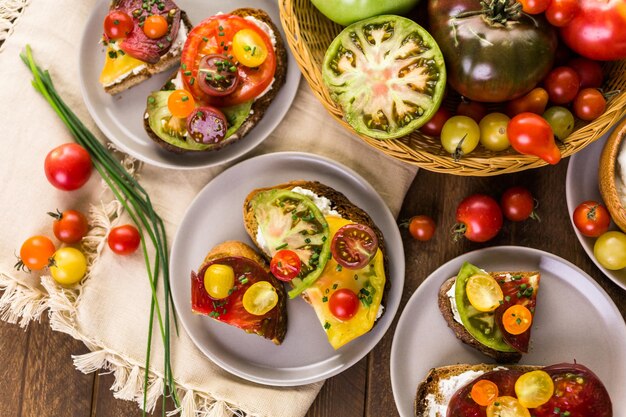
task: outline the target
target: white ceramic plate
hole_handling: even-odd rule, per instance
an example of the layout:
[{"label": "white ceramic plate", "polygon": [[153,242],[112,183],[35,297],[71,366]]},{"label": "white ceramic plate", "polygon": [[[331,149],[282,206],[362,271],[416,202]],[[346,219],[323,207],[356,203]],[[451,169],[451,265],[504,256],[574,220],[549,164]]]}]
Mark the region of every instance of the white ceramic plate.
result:
[{"label": "white ceramic plate", "polygon": [[[365,356],[380,340],[390,325],[399,305],[404,279],[404,259],[402,242],[395,220],[383,200],[365,180],[353,171],[331,160],[310,154],[287,152],[263,155],[242,162],[230,168],[212,180],[198,195],[188,209],[180,225],[172,247],[170,272],[173,297],[180,321],[199,349],[217,364],[234,374],[252,381],[269,385],[284,386],[300,385],[325,379],[343,371]],[[245,198],[253,189],[270,186],[298,179],[319,181],[345,194],[353,203],[366,211],[384,234],[389,261],[391,286],[387,299],[385,313],[372,331],[335,351],[328,342],[325,333],[312,308],[301,298],[288,301],[288,329],[283,345],[277,346],[270,341],[200,315],[193,314],[190,305],[190,272],[199,268],[207,252],[218,243],[234,239],[253,245],[244,229],[242,208]]]},{"label": "white ceramic plate", "polygon": [[[288,68],[286,82],[268,109],[263,118],[243,139],[216,152],[185,154],[179,155],[166,151],[148,137],[144,130],[143,121],[146,99],[150,92],[160,89],[174,69],[166,71],[126,91],[114,96],[105,93],[98,80],[105,57],[104,47],[98,43],[101,36],[102,23],[108,11],[109,0],[101,0],[96,5],[86,23],[79,51],[79,74],[81,91],[88,110],[102,132],[120,149],[138,159],[153,165],[167,168],[190,169],[206,167],[225,163],[245,154],[261,143],[276,127],[286,114],[296,94],[301,74],[291,53],[288,49]],[[260,8],[266,11],[280,30],[281,35],[285,40],[285,35],[280,22],[278,3],[274,0],[177,0],[176,3],[185,10],[193,25],[218,12],[228,12],[237,8],[246,7]]]},{"label": "white ceramic plate", "polygon": [[[569,215],[571,221],[575,208],[581,203],[587,200],[602,201],[598,185],[598,169],[600,156],[603,148],[608,136],[612,131],[612,130],[599,139],[571,157],[568,167],[566,182],[566,196]],[[626,290],[626,269],[615,271],[610,271],[598,263],[593,254],[593,249],[596,238],[584,237],[572,223],[573,228],[581,244],[589,257],[604,274],[622,288]],[[612,224],[611,229],[618,230],[616,226]]]},{"label": "white ceramic plate", "polygon": [[463,262],[467,261],[487,270],[500,271],[539,270],[541,275],[536,314],[531,339],[531,350],[521,360],[520,364],[548,365],[563,362],[577,362],[586,365],[601,379],[611,395],[614,410],[626,410],[626,398],[623,394],[623,388],[626,384],[626,326],[620,312],[610,298],[594,280],[574,265],[554,255],[539,250],[523,247],[503,246],[478,250],[453,259],[436,270],[428,277],[411,297],[401,316],[394,336],[391,353],[391,378],[394,397],[401,416],[406,417],[413,416],[413,406],[417,387],[431,368],[460,363],[493,363],[491,359],[459,341],[448,327],[438,308],[437,298],[440,285],[449,278],[456,275]]}]

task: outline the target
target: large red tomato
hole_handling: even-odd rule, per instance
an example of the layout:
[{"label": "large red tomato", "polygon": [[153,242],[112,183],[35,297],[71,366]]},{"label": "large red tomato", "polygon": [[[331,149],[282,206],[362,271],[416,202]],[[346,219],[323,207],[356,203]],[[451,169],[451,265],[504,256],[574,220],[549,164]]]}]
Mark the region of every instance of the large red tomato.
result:
[{"label": "large red tomato", "polygon": [[626,58],[626,2],[622,0],[579,0],[581,10],[569,24],[561,28],[561,35],[566,44],[573,50],[583,56],[591,59],[605,61],[618,60]]}]

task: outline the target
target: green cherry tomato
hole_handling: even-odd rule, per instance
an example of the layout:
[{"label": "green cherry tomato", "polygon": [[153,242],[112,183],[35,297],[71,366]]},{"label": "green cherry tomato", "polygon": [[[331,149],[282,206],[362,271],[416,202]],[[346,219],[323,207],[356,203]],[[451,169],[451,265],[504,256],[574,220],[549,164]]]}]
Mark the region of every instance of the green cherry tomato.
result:
[{"label": "green cherry tomato", "polygon": [[417,4],[419,0],[387,0],[383,1],[377,0],[312,0],[312,2],[318,10],[328,18],[341,25],[346,26],[361,20],[374,16],[391,14],[396,15],[401,15],[406,13],[410,10]]},{"label": "green cherry tomato", "polygon": [[575,120],[573,115],[567,108],[559,106],[554,106],[549,108],[548,108],[542,116],[550,125],[556,138],[561,141],[568,137],[573,132],[575,125]]},{"label": "green cherry tomato", "polygon": [[596,241],[594,245],[594,256],[603,267],[610,270],[618,270],[626,268],[626,234],[616,231],[610,231],[601,235]]},{"label": "green cherry tomato", "polygon": [[480,132],[480,143],[487,149],[493,151],[502,151],[510,147],[510,143],[507,134],[507,126],[510,119],[509,117],[502,113],[490,113],[481,119],[479,124]]},{"label": "green cherry tomato", "polygon": [[62,285],[70,285],[79,282],[85,275],[87,268],[87,262],[85,256],[77,249],[70,247],[64,247],[57,250],[54,254],[51,261],[51,265],[49,269],[53,279]]},{"label": "green cherry tomato", "polygon": [[442,145],[447,152],[451,154],[457,159],[473,151],[479,143],[480,133],[479,125],[472,118],[465,116],[452,116],[444,125],[441,134],[441,139]]}]

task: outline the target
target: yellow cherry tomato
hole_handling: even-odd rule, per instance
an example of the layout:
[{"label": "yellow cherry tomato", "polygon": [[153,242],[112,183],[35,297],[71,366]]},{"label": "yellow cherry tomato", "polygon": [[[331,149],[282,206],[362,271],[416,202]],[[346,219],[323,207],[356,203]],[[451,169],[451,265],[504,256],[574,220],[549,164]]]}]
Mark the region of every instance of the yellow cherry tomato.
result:
[{"label": "yellow cherry tomato", "polygon": [[166,35],[168,30],[168,25],[167,21],[164,16],[158,15],[151,15],[146,18],[143,25],[143,30],[147,37],[153,39],[157,39],[162,37]]},{"label": "yellow cherry tomato", "polygon": [[495,310],[500,304],[504,297],[503,293],[501,288],[494,278],[489,275],[483,274],[476,274],[469,278],[466,285],[466,293],[469,301],[473,307],[480,311],[487,312]]},{"label": "yellow cherry tomato", "polygon": [[176,90],[171,93],[168,99],[168,108],[170,112],[174,117],[181,118],[187,118],[191,112],[195,109],[195,101],[193,97],[187,90],[182,89],[180,90]]},{"label": "yellow cherry tomato", "polygon": [[239,63],[248,67],[258,67],[266,60],[268,53],[267,48],[263,39],[258,33],[251,29],[243,29],[234,34],[232,43],[233,53],[234,56]]},{"label": "yellow cherry tomato", "polygon": [[217,264],[212,264],[206,269],[204,276],[204,283],[205,289],[210,296],[215,299],[222,299],[228,297],[230,291],[234,286],[235,277],[233,268],[227,265]]},{"label": "yellow cherry tomato", "polygon": [[541,370],[534,371],[528,372],[518,378],[515,384],[515,392],[520,403],[527,408],[536,408],[548,402],[554,393],[554,384],[552,379],[549,374]]},{"label": "yellow cherry tomato", "polygon": [[267,281],[259,281],[249,287],[244,294],[243,299],[243,305],[246,311],[254,315],[264,315],[276,306],[278,302],[278,295],[272,284]]},{"label": "yellow cherry tomato", "polygon": [[521,404],[516,398],[508,396],[503,396],[495,399],[494,402],[489,405],[486,410],[487,417],[531,417],[529,410]]},{"label": "yellow cherry tomato", "polygon": [[64,247],[57,250],[52,257],[52,264],[49,269],[54,280],[63,285],[69,285],[77,283],[85,276],[87,269],[87,262],[85,256],[77,249],[70,247]]},{"label": "yellow cherry tomato", "polygon": [[532,314],[528,308],[522,305],[513,305],[506,310],[502,316],[502,320],[504,328],[507,332],[513,335],[518,335],[523,333],[529,329],[532,323]]},{"label": "yellow cherry tomato", "polygon": [[495,401],[498,396],[498,386],[493,382],[488,380],[480,380],[473,385],[470,394],[472,399],[479,405],[483,406],[487,406]]}]

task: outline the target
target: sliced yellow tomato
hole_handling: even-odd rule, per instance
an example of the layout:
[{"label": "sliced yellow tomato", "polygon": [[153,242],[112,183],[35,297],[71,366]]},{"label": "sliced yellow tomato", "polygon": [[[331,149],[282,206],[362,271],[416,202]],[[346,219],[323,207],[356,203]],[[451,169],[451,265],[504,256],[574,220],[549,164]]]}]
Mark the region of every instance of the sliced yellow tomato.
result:
[{"label": "sliced yellow tomato", "polygon": [[272,284],[267,281],[258,281],[249,287],[244,294],[243,299],[243,305],[246,311],[254,315],[264,315],[276,306],[278,302],[278,295]]},{"label": "sliced yellow tomato", "polygon": [[466,285],[466,293],[469,301],[473,307],[482,312],[489,312],[495,310],[500,304],[504,297],[503,293],[501,288],[494,278],[489,275],[483,274],[476,274],[469,278]]},{"label": "sliced yellow tomato", "polygon": [[144,62],[115,50],[109,46],[106,52],[106,59],[99,80],[102,85],[109,85],[123,75],[142,65],[146,65]]},{"label": "sliced yellow tomato", "polygon": [[204,276],[204,285],[207,292],[213,299],[222,299],[228,297],[230,291],[234,285],[234,272],[233,268],[227,265],[213,264],[206,269]]},{"label": "sliced yellow tomato", "polygon": [[495,399],[495,401],[488,406],[486,410],[487,417],[531,417],[529,410],[521,404],[516,398],[509,396],[502,396]]},{"label": "sliced yellow tomato", "polygon": [[239,63],[248,67],[258,67],[265,61],[268,55],[267,47],[260,35],[251,29],[243,29],[234,34],[232,46],[233,54]]},{"label": "sliced yellow tomato", "polygon": [[541,370],[527,372],[518,378],[515,384],[515,392],[520,403],[527,408],[536,408],[548,402],[554,393],[554,384],[552,379],[549,374]]}]

